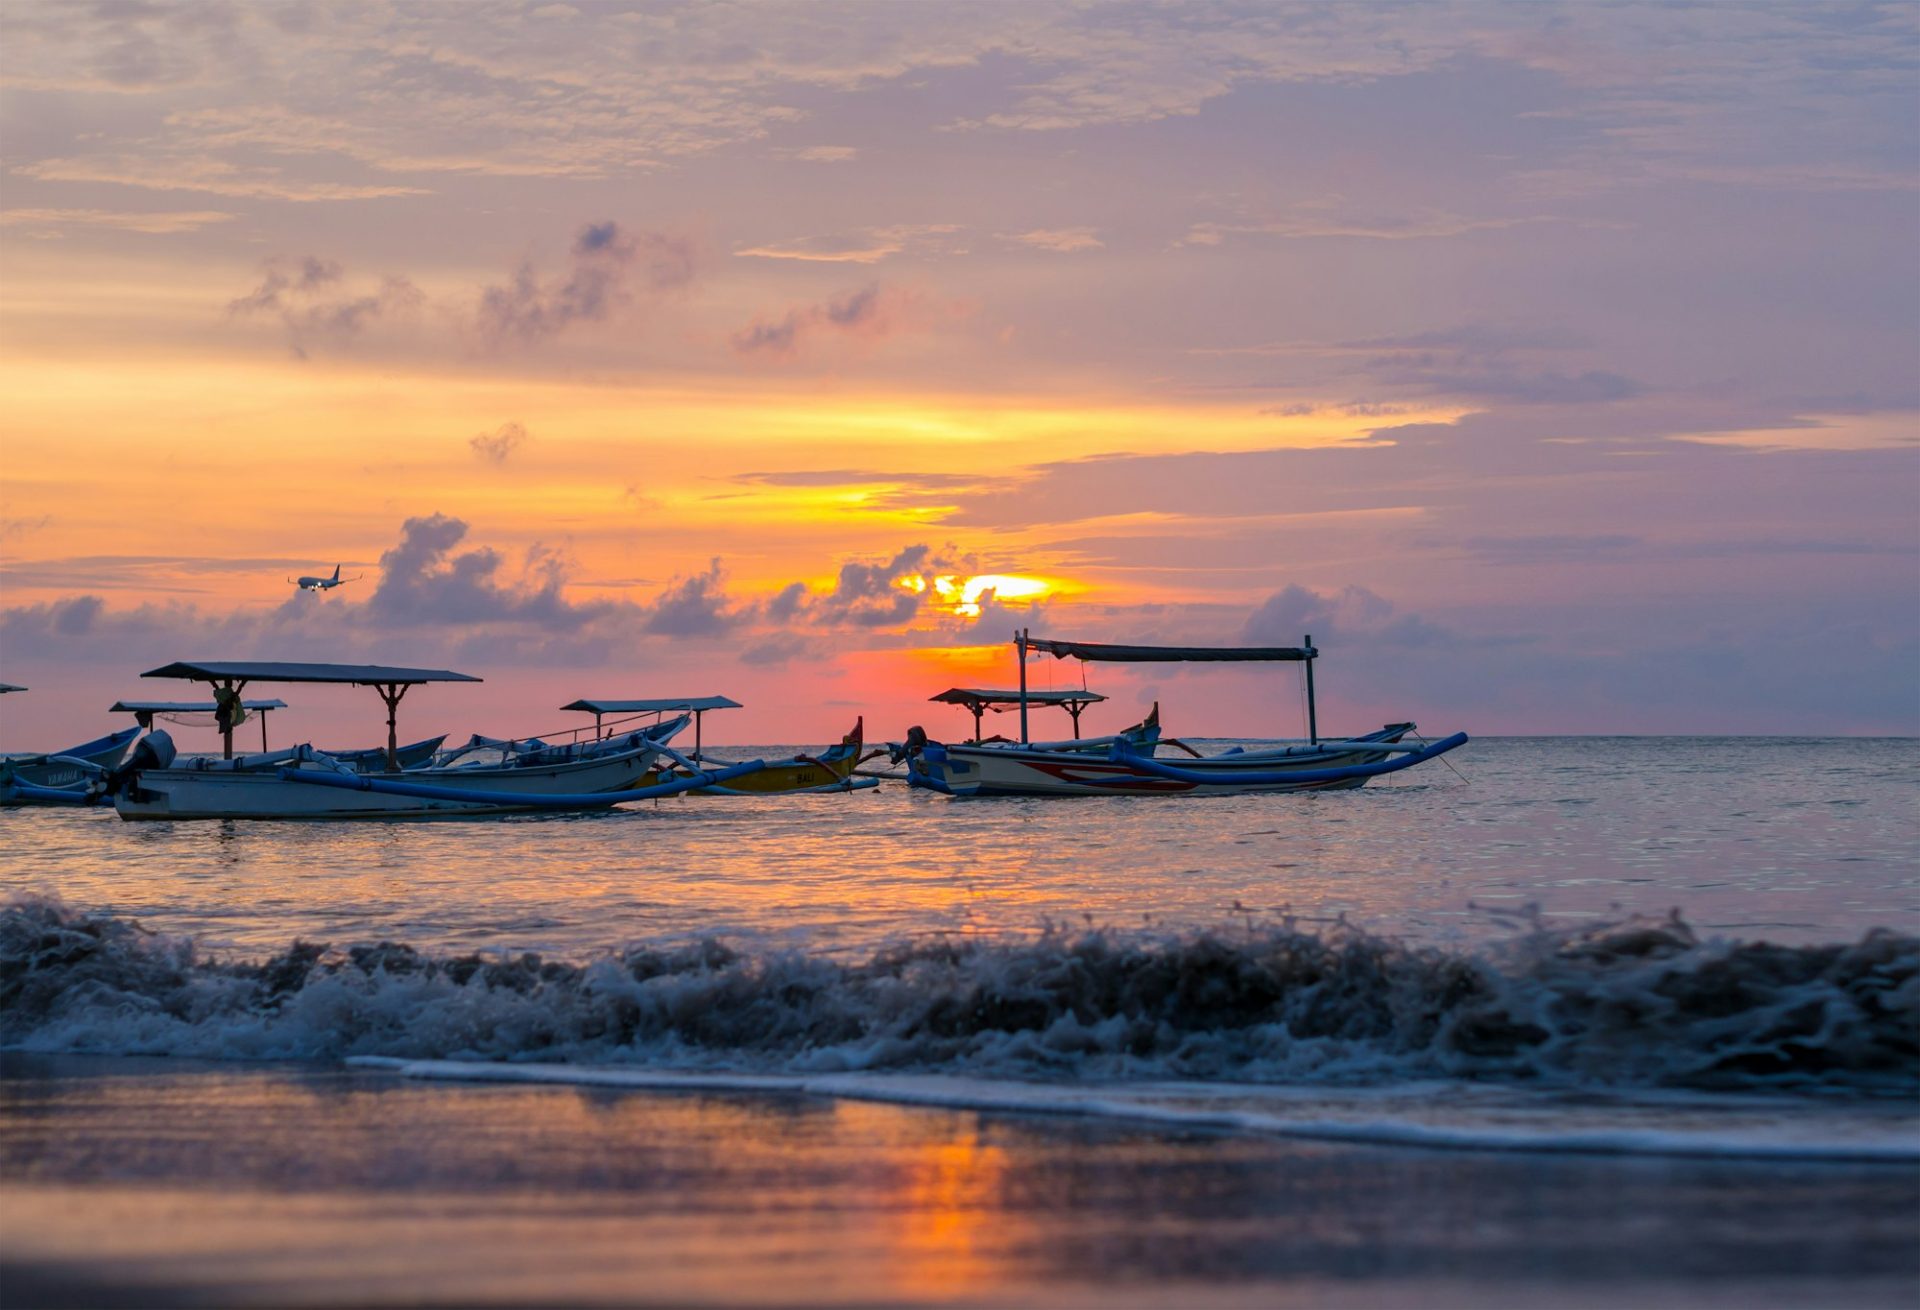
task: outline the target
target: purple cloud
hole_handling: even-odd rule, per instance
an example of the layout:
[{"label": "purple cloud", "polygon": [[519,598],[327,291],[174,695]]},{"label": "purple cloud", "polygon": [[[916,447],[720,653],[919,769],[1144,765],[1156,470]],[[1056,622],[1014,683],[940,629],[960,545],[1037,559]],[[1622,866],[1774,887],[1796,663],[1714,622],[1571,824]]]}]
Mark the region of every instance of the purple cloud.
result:
[{"label": "purple cloud", "polygon": [[531,439],[525,427],[517,422],[506,422],[490,433],[480,433],[469,439],[469,446],[476,456],[497,466],[504,464],[511,453]]},{"label": "purple cloud", "polygon": [[482,337],[496,344],[511,340],[530,343],[561,333],[576,323],[601,323],[629,305],[643,292],[658,294],[686,287],[694,278],[696,262],[695,244],[686,237],[654,232],[629,232],[611,220],[582,227],[571,249],[565,273],[543,280],[530,260],[521,262],[508,283],[483,288],[476,317]]},{"label": "purple cloud", "polygon": [[306,255],[298,259],[278,258],[268,261],[259,284],[250,293],[228,302],[227,312],[230,319],[266,315],[279,319],[293,355],[305,360],[314,344],[345,345],[379,320],[411,314],[426,304],[426,295],[405,276],[382,277],[377,289],[357,295],[335,293],[346,276],[339,262]]}]

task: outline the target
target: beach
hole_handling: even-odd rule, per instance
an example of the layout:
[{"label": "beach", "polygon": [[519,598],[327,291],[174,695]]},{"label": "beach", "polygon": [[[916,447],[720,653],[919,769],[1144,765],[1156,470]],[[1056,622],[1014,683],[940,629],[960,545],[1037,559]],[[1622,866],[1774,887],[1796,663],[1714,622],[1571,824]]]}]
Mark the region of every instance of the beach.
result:
[{"label": "beach", "polygon": [[1912,1162],[1879,1166],[1385,1148],[790,1096],[407,1083],[379,1071],[7,1055],[0,1069],[8,1305],[841,1305],[1880,1306],[1910,1305],[1920,1265],[1911,1232],[1920,1186]]}]

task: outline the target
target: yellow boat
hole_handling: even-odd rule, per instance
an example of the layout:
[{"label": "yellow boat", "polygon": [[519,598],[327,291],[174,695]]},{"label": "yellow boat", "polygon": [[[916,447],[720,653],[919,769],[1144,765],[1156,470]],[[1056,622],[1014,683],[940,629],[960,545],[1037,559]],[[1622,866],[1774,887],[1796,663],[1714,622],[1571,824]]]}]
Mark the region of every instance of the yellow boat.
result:
[{"label": "yellow boat", "polygon": [[[803,792],[848,791],[877,785],[878,778],[855,777],[853,770],[862,759],[863,715],[839,743],[815,755],[800,755],[785,761],[770,762],[763,770],[736,778],[725,784],[697,789],[697,795],[752,795]],[[703,756],[699,762],[705,768],[721,767],[718,761]]]},{"label": "yellow boat", "polygon": [[[784,760],[769,761],[762,770],[732,779],[727,784],[695,789],[698,795],[760,795],[859,790],[879,785],[877,778],[856,776],[853,771],[863,759],[863,715],[841,741],[816,755],[801,754]],[[685,755],[663,745],[660,752],[673,765],[647,774],[636,786],[656,785],[690,773],[726,766],[703,752],[703,719],[706,712],[740,707],[739,703],[721,695],[704,697],[633,700],[581,699],[562,709],[595,715],[594,738],[607,733],[607,716],[614,716],[617,723],[626,723],[635,717],[687,714],[692,716],[695,739],[693,750]]]}]

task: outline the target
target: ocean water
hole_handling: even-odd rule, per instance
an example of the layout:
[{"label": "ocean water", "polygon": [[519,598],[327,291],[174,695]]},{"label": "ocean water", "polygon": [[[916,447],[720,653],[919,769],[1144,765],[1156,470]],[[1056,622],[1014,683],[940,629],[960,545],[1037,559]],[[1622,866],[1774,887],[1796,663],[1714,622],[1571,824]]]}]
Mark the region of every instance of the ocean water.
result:
[{"label": "ocean water", "polygon": [[[1140,1143],[1187,1143],[1232,1175],[1263,1159],[1320,1176],[1391,1160],[1443,1192],[1484,1174],[1538,1198],[1486,1233],[1429,1232],[1411,1265],[1407,1232],[1371,1229],[1341,1188],[1291,1193],[1278,1230],[1226,1207],[1174,1258],[1097,1277],[997,1248],[979,1282],[874,1281],[850,1254],[805,1295],[718,1243],[655,1294],[681,1300],[1109,1299],[1115,1292],[1225,1303],[1306,1301],[1606,1304],[1631,1284],[1644,1303],[1897,1304],[1920,1284],[1909,1235],[1920,1214],[1920,743],[1906,739],[1492,739],[1358,791],[1208,799],[952,800],[902,788],[785,799],[681,798],[598,816],[392,824],[121,823],[109,811],[0,811],[0,1097],[0,1163],[35,1211],[0,1226],[0,1255],[72,1300],[75,1243],[121,1249],[129,1305],[178,1288],[188,1300],[246,1300],[309,1277],[270,1258],[298,1222],[254,1165],[287,1147],[264,1105],[287,1099],[334,1116],[320,1137],[301,1132],[299,1174],[369,1198],[392,1188],[392,1164],[367,1165],[364,1141],[390,1133],[425,1174],[480,1170],[517,1196],[526,1171],[413,1121],[476,1114],[492,1133],[611,1096],[705,1140],[737,1105],[838,1105],[845,1118],[807,1150],[860,1154],[870,1116],[876,1152],[908,1123],[977,1146],[951,1163],[960,1187],[985,1160],[1042,1192],[1059,1187],[1067,1138],[1114,1167],[1106,1203],[1054,1199],[1054,1242],[1145,1242],[1168,1221],[1164,1206],[1112,1202],[1159,1177]],[[393,1276],[303,1283],[315,1299],[471,1300],[477,1245],[506,1241],[474,1218],[437,1283],[387,1249]],[[145,1213],[162,1183],[170,1206],[233,1237],[198,1263],[172,1264],[89,1215]],[[1313,1224],[1357,1223],[1394,1277],[1371,1277],[1314,1244],[1298,1268],[1251,1255]],[[542,1293],[563,1301],[633,1300],[633,1283],[593,1261]],[[813,1179],[812,1206],[868,1205],[872,1180],[853,1167]],[[1518,1255],[1544,1242],[1623,1252],[1634,1273]],[[1625,1187],[1660,1231],[1554,1191]],[[595,1192],[592,1168],[554,1165],[540,1195]],[[670,1194],[698,1210],[718,1170],[705,1155]],[[1751,1215],[1740,1242],[1697,1210],[1702,1197]],[[977,1205],[1016,1229],[1034,1219],[998,1191]],[[740,1149],[773,1157],[766,1123],[747,1115]],[[1792,1214],[1749,1204],[1768,1189],[1797,1198]],[[633,1220],[634,1249],[680,1240]],[[1768,1263],[1795,1249],[1810,1283]],[[242,1215],[218,1207],[266,1188]]]}]

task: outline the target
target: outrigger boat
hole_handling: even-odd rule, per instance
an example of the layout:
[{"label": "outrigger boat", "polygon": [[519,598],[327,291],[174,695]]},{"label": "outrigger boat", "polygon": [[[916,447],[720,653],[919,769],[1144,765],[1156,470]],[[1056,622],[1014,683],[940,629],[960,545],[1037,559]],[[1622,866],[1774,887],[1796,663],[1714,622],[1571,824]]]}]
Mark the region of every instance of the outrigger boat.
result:
[{"label": "outrigger boat", "polygon": [[[1106,696],[1088,691],[1036,691],[953,688],[929,698],[930,702],[962,705],[973,713],[975,722],[973,746],[1002,748],[1021,745],[1005,737],[982,738],[982,715],[986,711],[1002,712],[1024,706],[1055,706],[1066,709],[1072,717],[1074,736],[1071,740],[1027,743],[1026,750],[1103,756],[1117,747],[1152,756],[1160,740],[1159,706],[1156,702],[1144,720],[1111,735],[1083,738],[1079,737],[1080,716],[1088,704],[1106,701]],[[888,744],[892,763],[905,765],[908,786],[946,792],[946,785],[927,763],[923,749],[932,744],[922,728],[910,728],[906,742]]]},{"label": "outrigger boat", "polygon": [[[925,785],[958,797],[1009,795],[1056,796],[1198,794],[1348,789],[1439,756],[1467,742],[1466,733],[1412,747],[1400,744],[1415,724],[1394,724],[1365,736],[1323,741],[1318,734],[1311,662],[1319,656],[1309,636],[1301,647],[1158,647],[1034,639],[1024,630],[1015,635],[1023,695],[1020,745],[945,745],[929,741],[918,728],[909,733],[908,774],[921,773]],[[1308,740],[1255,751],[1240,749],[1204,756],[1174,762],[1155,758],[1155,745],[1116,740],[1103,752],[1029,743],[1027,725],[1026,660],[1030,651],[1086,661],[1145,662],[1301,662],[1305,665],[1309,722]]]},{"label": "outrigger boat", "polygon": [[120,763],[140,729],[134,726],[52,754],[15,756],[0,760],[0,807],[8,807],[70,803],[70,797],[83,794],[90,782]]},{"label": "outrigger boat", "polygon": [[[72,804],[72,798],[83,794],[91,782],[119,764],[145,724],[137,724],[132,728],[117,731],[63,750],[41,755],[21,755],[0,759],[0,807]],[[29,690],[19,685],[0,683],[0,694]]]},{"label": "outrigger boat", "polygon": [[[691,788],[695,794],[731,796],[855,791],[878,786],[879,778],[856,776],[853,771],[863,759],[863,716],[839,743],[813,755],[796,755],[783,760],[766,761],[761,769],[729,781]],[[695,698],[627,700],[579,699],[561,709],[594,714],[596,739],[603,730],[606,716],[691,715],[696,738],[692,752],[685,755],[661,743],[660,754],[672,762],[672,767],[650,774],[645,783],[665,783],[717,768],[734,767],[730,762],[712,759],[703,752],[703,714],[742,706],[724,695]]]},{"label": "outrigger boat", "polygon": [[223,716],[223,759],[182,762],[177,766],[170,736],[157,730],[141,741],[131,760],[92,791],[95,797],[110,797],[122,819],[194,819],[217,818],[307,819],[463,817],[537,811],[606,809],[626,801],[649,799],[748,776],[765,766],[757,760],[651,786],[643,785],[661,746],[644,735],[636,746],[559,762],[514,761],[497,767],[400,769],[396,719],[399,700],[414,686],[438,682],[480,682],[479,678],[449,671],[386,666],[285,663],[175,663],[142,675],[206,681],[214,685],[217,702],[231,705],[250,682],[301,682],[374,686],[388,708],[385,771],[366,775],[309,746],[235,759],[230,716]]}]

